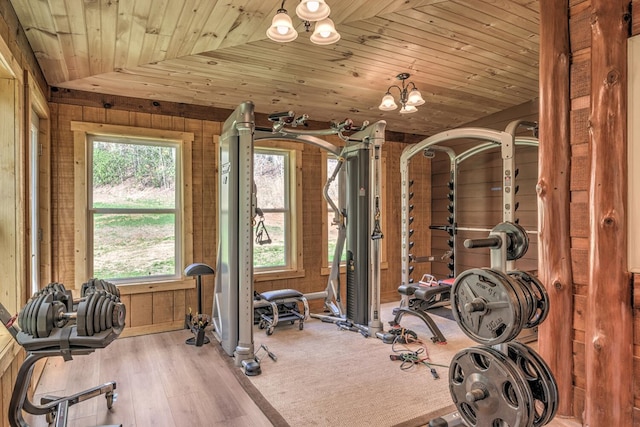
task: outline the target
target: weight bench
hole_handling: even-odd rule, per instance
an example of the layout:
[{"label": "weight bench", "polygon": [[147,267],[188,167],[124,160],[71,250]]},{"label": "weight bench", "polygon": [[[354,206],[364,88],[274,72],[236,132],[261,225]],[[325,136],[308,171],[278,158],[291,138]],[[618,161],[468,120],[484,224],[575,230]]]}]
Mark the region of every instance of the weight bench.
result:
[{"label": "weight bench", "polygon": [[436,324],[427,312],[428,309],[445,305],[450,299],[451,288],[455,279],[446,279],[438,281],[431,275],[425,274],[417,284],[402,285],[398,287],[398,291],[402,296],[400,307],[394,308],[393,313],[395,316],[394,320],[389,323],[393,326],[399,325],[402,317],[405,314],[413,315],[423,320],[433,334],[432,341],[435,343],[446,343],[446,339]]},{"label": "weight bench", "polygon": [[[304,321],[309,318],[309,307],[306,297],[301,292],[291,289],[283,289],[264,292],[255,294],[254,305],[254,321],[258,323],[260,329],[266,329],[266,334],[271,335],[279,322],[284,322],[288,321],[293,325],[297,320],[301,331],[304,327]],[[303,305],[303,313],[300,312],[299,303]]]}]

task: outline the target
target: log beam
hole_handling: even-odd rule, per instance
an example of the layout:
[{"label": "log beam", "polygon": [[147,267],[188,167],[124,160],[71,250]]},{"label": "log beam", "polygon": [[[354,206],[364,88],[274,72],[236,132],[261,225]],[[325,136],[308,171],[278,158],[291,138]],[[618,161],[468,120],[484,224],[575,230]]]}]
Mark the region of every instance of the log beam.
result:
[{"label": "log beam", "polygon": [[628,0],[591,0],[591,98],[590,123],[590,179],[589,280],[585,326],[585,358],[586,380],[584,421],[586,426],[632,426],[633,391],[632,340],[633,323],[629,274],[627,270],[627,229],[626,225],[627,181],[627,70]]},{"label": "log beam", "polygon": [[573,387],[572,383],[573,361],[572,335],[573,311],[570,223],[570,175],[571,158],[569,113],[570,109],[569,72],[570,59],[568,1],[540,0],[540,82],[539,179],[536,187],[539,205],[538,226],[539,233],[538,246],[539,277],[549,293],[550,311],[548,318],[539,328],[539,352],[547,362],[557,381],[559,394],[558,415],[573,416]]}]

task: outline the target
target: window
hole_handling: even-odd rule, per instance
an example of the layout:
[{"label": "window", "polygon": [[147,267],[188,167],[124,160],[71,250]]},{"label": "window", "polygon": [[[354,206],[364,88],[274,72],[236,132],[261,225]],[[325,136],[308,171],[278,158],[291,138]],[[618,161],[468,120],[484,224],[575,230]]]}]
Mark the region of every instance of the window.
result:
[{"label": "window", "polygon": [[88,185],[89,215],[88,239],[90,244],[89,269],[90,276],[121,282],[175,279],[179,277],[182,264],[180,253],[181,218],[180,211],[180,151],[177,142],[155,141],[90,135],[88,139],[89,161]]},{"label": "window", "polygon": [[[327,201],[325,206],[326,216],[327,214],[326,224],[328,224],[327,237],[327,254],[326,252],[327,266],[332,264],[339,233],[337,224],[335,224],[335,212]],[[337,206],[339,206],[339,190],[341,183],[341,174],[338,174],[331,183],[328,189],[328,195],[335,204]],[[338,164],[338,160],[332,153],[326,154],[325,171],[324,176],[326,176],[325,182],[326,184],[327,179],[332,176]],[[343,264],[346,260],[346,252],[343,249],[341,263]]]},{"label": "window", "polygon": [[[183,280],[182,269],[192,262],[191,183],[184,180],[191,163],[192,133],[72,121],[71,127],[74,132],[75,166],[76,223],[82,225],[76,234],[76,283],[84,283],[90,276],[107,279],[117,284],[141,285],[148,289],[149,283],[162,283],[161,290],[189,287],[189,280]],[[128,288],[131,293],[137,288]]]},{"label": "window", "polygon": [[301,179],[299,175],[301,168],[301,154],[298,144],[274,141],[270,141],[268,145],[257,143],[254,149],[254,180],[256,187],[257,208],[263,216],[257,215],[254,230],[254,271],[258,280],[268,280],[287,277],[298,277],[303,274],[302,268],[301,221],[299,211]]},{"label": "window", "polygon": [[[323,257],[322,261],[321,274],[328,275],[330,271],[338,235],[337,227],[333,224],[334,216],[333,211],[327,202],[322,198],[323,204],[326,214],[322,225],[323,241]],[[321,150],[321,176],[323,189],[328,179],[334,171],[338,161],[333,154]],[[382,205],[381,209],[382,213],[382,232],[385,233],[386,227],[385,203],[386,197],[386,158],[383,153],[381,160],[381,193]],[[344,184],[338,180],[339,174],[329,188],[329,194],[333,201],[338,205],[339,187]],[[381,268],[388,268],[387,253],[387,239],[382,239],[381,248]],[[342,258],[343,264],[346,259],[346,250],[343,249]]]}]

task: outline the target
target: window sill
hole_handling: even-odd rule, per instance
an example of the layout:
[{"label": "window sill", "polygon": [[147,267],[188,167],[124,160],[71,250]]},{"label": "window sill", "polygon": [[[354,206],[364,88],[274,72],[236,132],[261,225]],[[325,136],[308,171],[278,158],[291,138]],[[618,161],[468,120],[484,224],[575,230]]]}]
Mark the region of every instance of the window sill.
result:
[{"label": "window sill", "polygon": [[254,282],[260,282],[276,280],[280,280],[305,277],[305,270],[280,270],[278,271],[258,272],[254,272]]},{"label": "window sill", "polygon": [[146,293],[178,290],[185,289],[191,289],[195,288],[196,284],[195,278],[186,278],[186,279],[174,281],[139,283],[123,284],[118,286],[121,295],[126,295]]}]

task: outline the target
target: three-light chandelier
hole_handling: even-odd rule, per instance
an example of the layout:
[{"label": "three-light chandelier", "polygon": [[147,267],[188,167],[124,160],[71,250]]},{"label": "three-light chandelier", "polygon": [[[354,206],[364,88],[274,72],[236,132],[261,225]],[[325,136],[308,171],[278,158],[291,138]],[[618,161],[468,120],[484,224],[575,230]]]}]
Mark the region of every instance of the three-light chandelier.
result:
[{"label": "three-light chandelier", "polygon": [[401,108],[399,113],[404,114],[413,113],[417,111],[416,107],[425,103],[425,101],[413,82],[404,83],[410,77],[410,73],[401,73],[395,77],[402,82],[402,87],[395,85],[390,86],[382,99],[382,101],[378,108],[383,111],[390,111],[394,110],[398,107],[390,90],[394,88],[399,90]]},{"label": "three-light chandelier", "polygon": [[[311,23],[315,21],[315,28],[310,38],[311,42],[320,45],[327,45],[337,42],[340,38],[340,34],[336,31],[334,23],[329,17],[331,10],[324,0],[301,0],[296,9],[296,15],[303,21],[306,32],[310,31]],[[284,7],[286,0],[283,0],[281,5],[273,19],[270,27],[267,31],[267,36],[272,40],[279,42],[289,42],[295,40],[298,34],[287,11]]]}]

